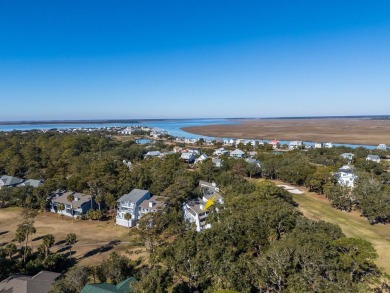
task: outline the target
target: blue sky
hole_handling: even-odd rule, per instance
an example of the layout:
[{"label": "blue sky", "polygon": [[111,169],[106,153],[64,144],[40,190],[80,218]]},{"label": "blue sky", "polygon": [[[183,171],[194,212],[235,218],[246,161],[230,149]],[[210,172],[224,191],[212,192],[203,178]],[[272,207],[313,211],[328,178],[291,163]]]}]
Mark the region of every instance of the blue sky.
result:
[{"label": "blue sky", "polygon": [[233,1],[227,0],[187,1],[36,1],[0,0],[0,120],[127,118],[255,117],[292,116],[390,114],[390,1],[312,1]]}]

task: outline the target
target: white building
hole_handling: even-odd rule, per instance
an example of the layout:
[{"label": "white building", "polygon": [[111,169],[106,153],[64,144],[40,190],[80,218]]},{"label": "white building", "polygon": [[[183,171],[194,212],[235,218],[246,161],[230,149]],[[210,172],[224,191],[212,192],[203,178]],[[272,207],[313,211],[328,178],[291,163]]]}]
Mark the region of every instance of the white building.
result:
[{"label": "white building", "polygon": [[331,142],[328,142],[324,144],[324,147],[327,148],[333,148],[334,146],[335,145]]},{"label": "white building", "polygon": [[314,145],[314,148],[320,148],[324,147],[324,144],[320,142],[316,142]]},{"label": "white building", "polygon": [[230,151],[230,156],[236,158],[244,158],[245,156],[245,152],[241,151],[243,150],[237,149],[235,150],[231,152]]},{"label": "white building", "polygon": [[227,154],[229,152],[223,148],[218,148],[220,149],[216,149],[213,153],[213,154],[218,156]]},{"label": "white building", "polygon": [[197,164],[202,162],[206,160],[207,158],[208,160],[208,158],[207,154],[202,154],[201,156],[196,159],[195,158],[195,163]]},{"label": "white building", "polygon": [[[127,227],[131,227],[135,226],[139,218],[139,208],[141,203],[145,200],[150,199],[150,193],[148,190],[134,189],[129,193],[124,195],[117,200],[117,209],[116,224],[122,226]],[[126,221],[125,216],[128,212],[131,216],[131,219]]]},{"label": "white building", "polygon": [[379,144],[377,148],[379,150],[387,150],[387,148],[386,144]]},{"label": "white building", "polygon": [[303,142],[301,141],[291,141],[289,144],[289,150],[300,149],[302,149],[303,145]]},{"label": "white building", "polygon": [[215,184],[203,181],[200,181],[199,186],[200,184],[202,194],[202,198],[197,198],[184,203],[183,206],[184,219],[189,222],[195,224],[196,228],[198,232],[211,227],[211,224],[206,224],[206,220],[209,213],[209,209],[205,210],[205,206],[208,201],[212,199],[216,203],[223,204],[224,202],[223,198],[216,190],[220,191]]},{"label": "white building", "polygon": [[167,197],[159,196],[154,195],[149,199],[142,201],[140,205],[139,206],[139,212],[138,219],[139,219],[146,214],[151,212],[155,212],[160,211],[165,207],[168,200],[168,198]]},{"label": "white building", "polygon": [[372,161],[378,163],[380,163],[381,160],[379,155],[373,155],[369,154],[366,158],[366,161]]},{"label": "white building", "polygon": [[354,157],[354,154],[350,153],[344,153],[340,155],[340,156],[349,161],[352,162]]},{"label": "white building", "polygon": [[354,186],[354,184],[355,180],[359,177],[354,174],[354,170],[353,166],[349,165],[343,165],[335,174],[335,175],[340,185],[349,187],[353,188]]}]

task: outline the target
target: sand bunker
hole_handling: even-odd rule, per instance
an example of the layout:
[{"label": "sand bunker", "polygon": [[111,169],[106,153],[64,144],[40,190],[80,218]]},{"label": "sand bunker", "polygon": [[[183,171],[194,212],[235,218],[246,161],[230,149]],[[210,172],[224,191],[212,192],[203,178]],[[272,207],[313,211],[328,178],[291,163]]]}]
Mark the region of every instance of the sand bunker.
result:
[{"label": "sand bunker", "polygon": [[278,185],[276,186],[281,187],[283,188],[289,192],[295,194],[301,194],[305,193],[296,188],[288,185]]}]

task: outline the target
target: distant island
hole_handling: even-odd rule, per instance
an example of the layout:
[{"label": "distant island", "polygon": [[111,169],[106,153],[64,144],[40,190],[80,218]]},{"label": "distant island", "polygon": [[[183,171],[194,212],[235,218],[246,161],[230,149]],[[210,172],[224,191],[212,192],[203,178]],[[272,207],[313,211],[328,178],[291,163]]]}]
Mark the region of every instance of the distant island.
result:
[{"label": "distant island", "polygon": [[0,121],[0,125],[30,125],[49,124],[54,124],[52,125],[61,124],[105,124],[126,123],[141,123],[137,120],[119,119],[109,119],[107,120],[49,120],[43,121],[45,120],[39,121]]}]

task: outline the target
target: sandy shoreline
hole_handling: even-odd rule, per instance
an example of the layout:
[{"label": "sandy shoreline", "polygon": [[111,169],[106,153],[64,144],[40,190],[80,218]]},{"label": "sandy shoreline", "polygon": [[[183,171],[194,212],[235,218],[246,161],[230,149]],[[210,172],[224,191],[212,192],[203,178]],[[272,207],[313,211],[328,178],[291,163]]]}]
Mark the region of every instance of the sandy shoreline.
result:
[{"label": "sandy shoreline", "polygon": [[255,139],[262,139],[297,140],[315,142],[329,142],[351,144],[377,145],[381,143],[390,145],[390,120],[353,119],[347,118],[323,119],[281,119],[259,120],[242,120],[239,124],[225,125],[212,125],[182,128],[184,131],[200,135],[215,137],[225,137]]}]

